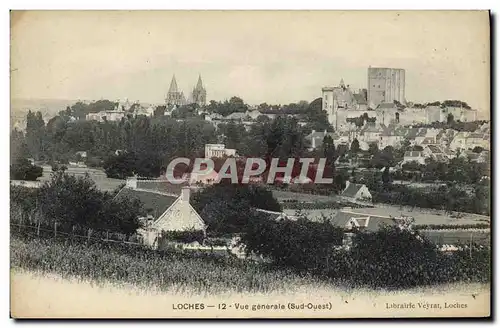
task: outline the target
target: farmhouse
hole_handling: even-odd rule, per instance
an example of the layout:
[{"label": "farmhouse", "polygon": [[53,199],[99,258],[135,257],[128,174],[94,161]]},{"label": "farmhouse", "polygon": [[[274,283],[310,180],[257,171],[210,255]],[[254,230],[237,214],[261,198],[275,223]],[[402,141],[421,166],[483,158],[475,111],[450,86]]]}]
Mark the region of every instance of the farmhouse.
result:
[{"label": "farmhouse", "polygon": [[341,194],[341,197],[347,198],[347,199],[352,201],[361,200],[371,200],[372,196],[365,184],[357,184],[346,181],[346,187]]},{"label": "farmhouse", "polygon": [[153,248],[158,248],[158,239],[163,232],[174,231],[200,230],[205,233],[207,226],[203,220],[190,203],[190,195],[191,189],[187,186],[182,187],[180,196],[176,197],[170,194],[153,190],[135,188],[130,184],[122,188],[115,198],[137,199],[142,202],[147,215],[141,218],[145,225],[136,232],[143,238],[143,243]]}]

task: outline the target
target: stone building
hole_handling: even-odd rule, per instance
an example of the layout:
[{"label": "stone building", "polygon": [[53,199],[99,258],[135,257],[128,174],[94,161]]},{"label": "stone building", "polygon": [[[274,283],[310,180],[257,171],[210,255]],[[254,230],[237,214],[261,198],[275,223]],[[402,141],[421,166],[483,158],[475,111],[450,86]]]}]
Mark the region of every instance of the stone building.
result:
[{"label": "stone building", "polygon": [[191,97],[191,102],[196,104],[201,107],[206,105],[206,100],[207,94],[206,90],[203,86],[201,75],[199,75],[198,81],[196,86],[193,89]]},{"label": "stone building", "polygon": [[382,103],[393,103],[395,100],[403,104],[405,103],[405,69],[385,68],[368,67],[368,103],[370,107],[374,108]]},{"label": "stone building", "polygon": [[172,79],[166,99],[166,105],[169,106],[181,106],[186,104],[186,100],[184,95],[183,92],[178,90],[178,88],[175,76],[175,74]]}]

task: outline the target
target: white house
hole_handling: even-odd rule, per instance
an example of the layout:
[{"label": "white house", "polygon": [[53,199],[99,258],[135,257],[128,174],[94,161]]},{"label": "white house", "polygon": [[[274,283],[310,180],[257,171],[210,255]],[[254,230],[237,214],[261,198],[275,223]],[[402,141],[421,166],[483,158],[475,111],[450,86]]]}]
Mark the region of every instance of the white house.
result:
[{"label": "white house", "polygon": [[224,144],[205,144],[205,158],[217,158],[229,156],[236,156],[236,149],[231,149],[227,148],[226,149]]},{"label": "white house", "polygon": [[422,165],[425,165],[425,161],[426,157],[424,153],[421,151],[406,151],[403,158],[401,165],[411,162],[416,162]]},{"label": "white house", "polygon": [[145,217],[141,218],[145,224],[136,232],[142,237],[143,243],[153,248],[157,248],[159,239],[163,232],[174,231],[200,230],[205,233],[207,226],[203,220],[190,203],[190,187],[186,186],[182,187],[180,196],[176,196],[153,190],[137,188],[132,179],[130,184],[128,180],[126,185],[115,197],[115,199],[138,199],[142,204],[147,213]]},{"label": "white house", "polygon": [[245,114],[252,119],[254,119],[254,120],[258,118],[258,117],[262,115],[258,110],[250,110],[252,111],[247,111]]}]

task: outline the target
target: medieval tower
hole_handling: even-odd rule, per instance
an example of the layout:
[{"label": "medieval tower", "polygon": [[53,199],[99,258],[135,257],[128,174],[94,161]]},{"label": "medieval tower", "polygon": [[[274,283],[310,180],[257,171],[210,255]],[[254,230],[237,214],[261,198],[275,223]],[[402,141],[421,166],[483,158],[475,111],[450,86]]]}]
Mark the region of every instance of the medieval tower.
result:
[{"label": "medieval tower", "polygon": [[371,108],[375,108],[382,103],[392,103],[395,101],[405,104],[405,69],[387,68],[382,68],[368,67],[368,103]]}]

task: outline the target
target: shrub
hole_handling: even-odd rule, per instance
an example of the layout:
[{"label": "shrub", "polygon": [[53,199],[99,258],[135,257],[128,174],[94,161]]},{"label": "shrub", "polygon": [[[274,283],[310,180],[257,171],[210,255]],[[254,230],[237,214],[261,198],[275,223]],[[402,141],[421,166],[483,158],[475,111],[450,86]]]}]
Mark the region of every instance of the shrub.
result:
[{"label": "shrub", "polygon": [[203,243],[204,237],[205,239],[205,235],[204,231],[191,229],[192,230],[180,231],[162,231],[161,237],[160,238],[165,240],[169,240],[177,242],[186,243],[191,243],[196,241],[200,243],[200,244]]},{"label": "shrub", "polygon": [[36,181],[39,176],[40,178],[43,174],[43,168],[39,166],[32,165],[28,159],[22,158],[18,158],[10,167],[10,178],[14,180],[21,180]]},{"label": "shrub", "polygon": [[259,255],[272,259],[278,265],[290,267],[301,270],[315,270],[321,267],[326,258],[328,253],[337,245],[341,245],[343,238],[343,230],[334,226],[327,221],[321,222],[314,222],[304,219],[300,219],[296,221],[284,220],[276,221],[265,215],[260,214],[254,216],[251,224],[247,226],[242,237],[241,242],[245,245],[247,254],[253,253]]}]

